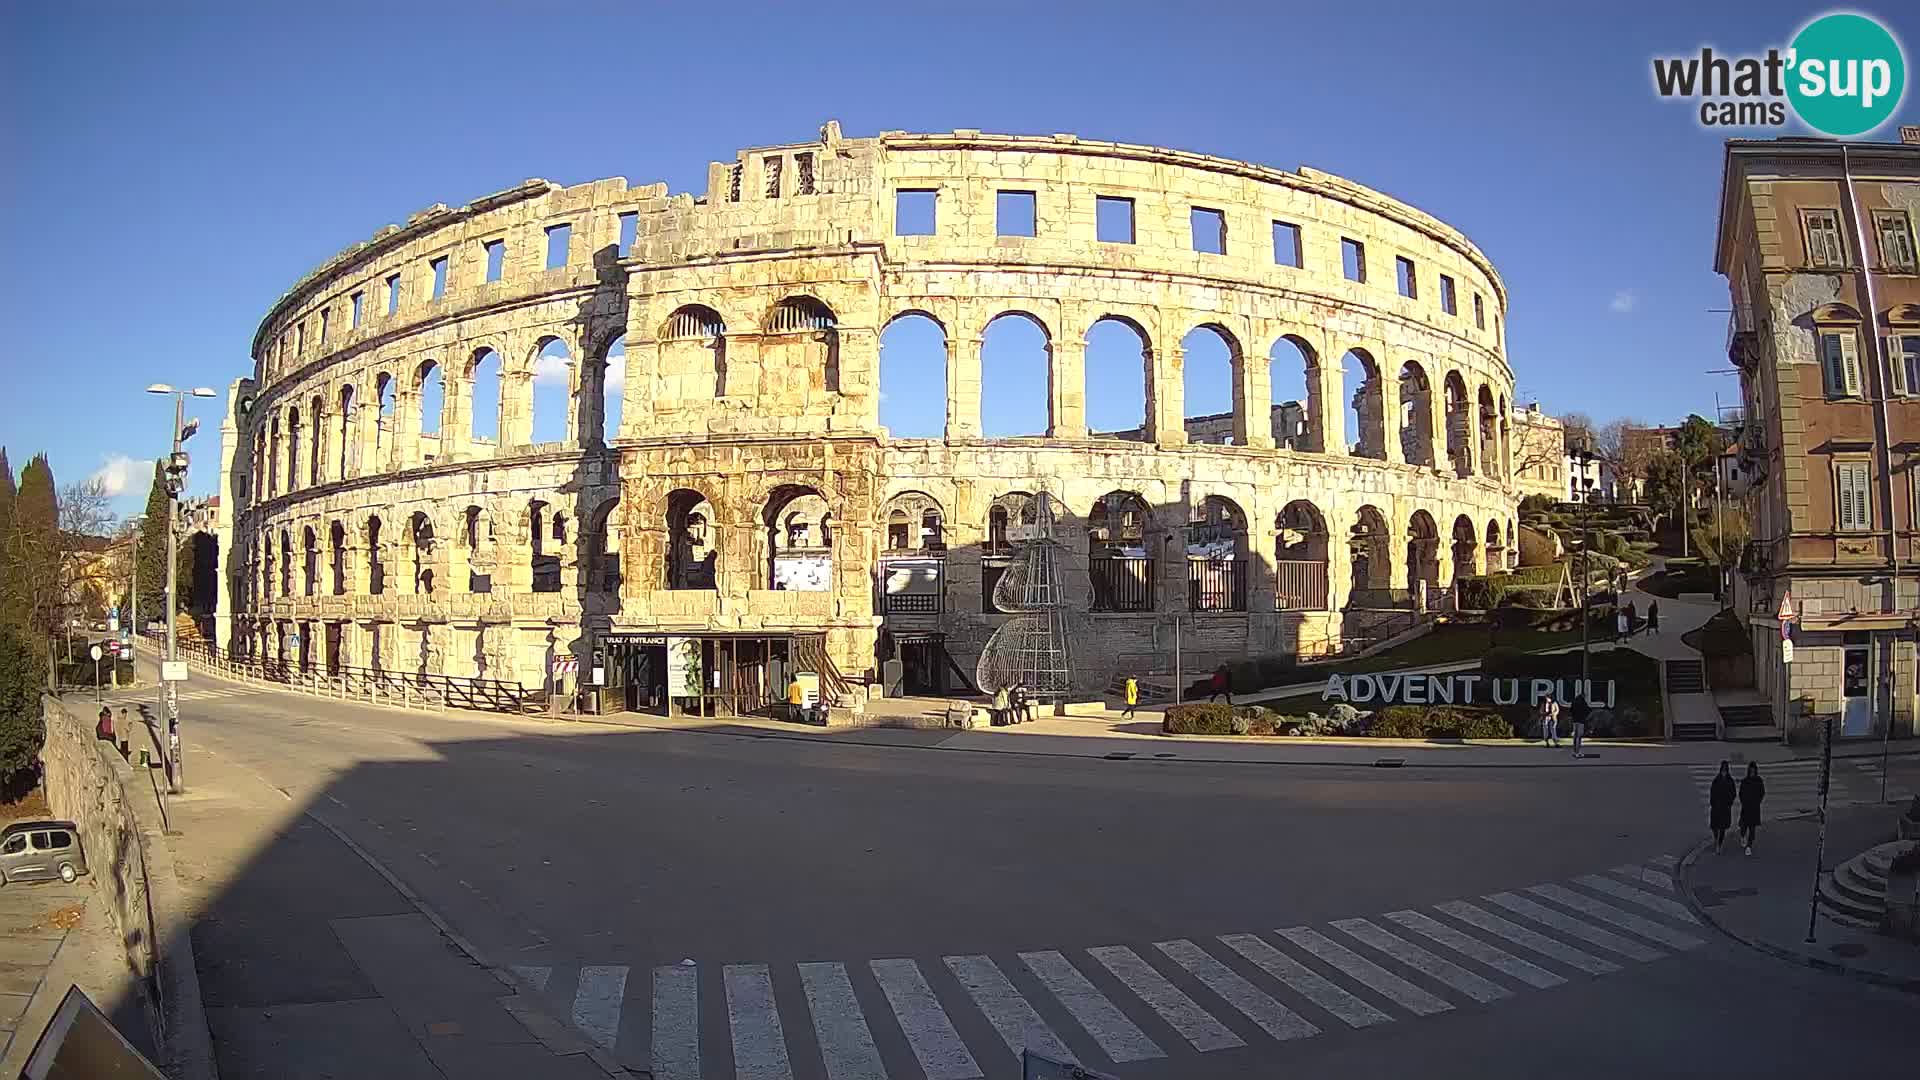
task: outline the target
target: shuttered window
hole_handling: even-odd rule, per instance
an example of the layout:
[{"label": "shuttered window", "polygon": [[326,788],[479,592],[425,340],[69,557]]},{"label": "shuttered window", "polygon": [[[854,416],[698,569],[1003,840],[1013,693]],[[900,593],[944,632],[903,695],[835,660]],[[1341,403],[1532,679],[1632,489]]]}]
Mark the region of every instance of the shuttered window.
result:
[{"label": "shuttered window", "polygon": [[1843,267],[1846,262],[1846,252],[1836,209],[1809,209],[1802,211],[1807,251],[1808,265],[1815,267]]},{"label": "shuttered window", "polygon": [[1838,530],[1843,531],[1867,531],[1870,526],[1869,466],[1865,463],[1841,462],[1836,465],[1836,487],[1838,498]]},{"label": "shuttered window", "polygon": [[1883,268],[1890,271],[1912,273],[1917,269],[1914,241],[1907,213],[1899,210],[1874,211],[1874,220],[1878,237]]},{"label": "shuttered window", "polygon": [[1861,383],[1857,339],[1852,330],[1844,331],[1823,331],[1819,338],[1824,385],[1829,397],[1861,396]]},{"label": "shuttered window", "polygon": [[1907,395],[1920,394],[1920,335],[1901,335],[1885,337],[1885,352],[1891,373],[1891,382],[1894,394]]}]

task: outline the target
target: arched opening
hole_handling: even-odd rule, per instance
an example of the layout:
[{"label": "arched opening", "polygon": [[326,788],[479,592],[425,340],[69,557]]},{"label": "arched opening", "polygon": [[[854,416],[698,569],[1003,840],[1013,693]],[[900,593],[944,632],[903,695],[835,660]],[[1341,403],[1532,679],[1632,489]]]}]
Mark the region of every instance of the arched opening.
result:
[{"label": "arched opening", "polygon": [[1480,553],[1480,537],[1472,518],[1460,514],[1452,525],[1451,536],[1451,556],[1453,564],[1453,581],[1457,584],[1461,579],[1480,573],[1479,559]]},{"label": "arched opening", "polygon": [[1469,408],[1465,384],[1458,371],[1449,371],[1444,382],[1448,460],[1458,478],[1467,478],[1472,472]]},{"label": "arched opening", "polygon": [[767,503],[766,522],[770,559],[768,569],[769,587],[776,590],[826,592],[832,589],[834,522],[828,505],[817,489],[803,486],[783,486],[775,491]]},{"label": "arched opening", "polygon": [[1515,522],[1510,519],[1505,525],[1505,543],[1504,548],[1507,569],[1512,569],[1518,566],[1519,560]]},{"label": "arched opening", "polygon": [[1141,612],[1154,610],[1155,561],[1151,554],[1150,514],[1145,500],[1133,492],[1115,491],[1098,498],[1088,514],[1089,577],[1092,590],[1092,611]]},{"label": "arched opening", "polygon": [[470,411],[469,429],[472,442],[477,446],[498,445],[501,441],[501,376],[502,362],[498,353],[490,348],[480,348],[470,358],[465,375],[468,390]]},{"label": "arched opening", "polygon": [[1504,396],[1499,396],[1496,406],[1498,421],[1498,452],[1495,459],[1501,464],[1501,476],[1503,480],[1511,480],[1510,466],[1511,456],[1510,440],[1511,436],[1511,412],[1508,401]]},{"label": "arched opening", "polygon": [[497,547],[491,518],[482,507],[471,505],[464,511],[462,523],[462,538],[467,565],[467,592],[479,594],[490,594]]},{"label": "arched opening", "polygon": [[1194,328],[1181,341],[1183,377],[1184,424],[1188,440],[1194,443],[1225,445],[1236,443],[1235,431],[1240,363],[1240,352],[1237,340],[1220,326],[1209,324]]},{"label": "arched opening", "polygon": [[[824,303],[813,297],[803,295],[784,298],[774,308],[762,333],[763,371],[771,360],[772,369],[798,381],[802,378],[808,390],[836,394],[840,392],[840,346],[835,315]],[[716,374],[716,386],[724,386],[724,372]],[[724,389],[716,389],[716,394],[725,393]]]},{"label": "arched opening", "polygon": [[347,594],[347,546],[345,525],[336,520],[330,525],[329,534],[331,589],[332,595],[340,596]]},{"label": "arched opening", "polygon": [[621,334],[611,340],[603,351],[598,365],[598,377],[600,409],[600,424],[593,441],[602,444],[619,436],[623,420],[624,386],[626,375],[626,356],[625,335]]},{"label": "arched opening", "polygon": [[358,442],[356,438],[355,407],[356,403],[355,388],[350,384],[341,387],[339,395],[338,452],[339,476],[343,479],[358,475],[361,463]]},{"label": "arched opening", "polygon": [[1050,385],[1051,346],[1047,328],[1035,317],[1023,312],[1008,312],[995,317],[986,327],[982,338],[980,392],[982,433],[989,437],[1039,436],[1051,431]]},{"label": "arched opening", "polygon": [[1407,464],[1433,466],[1432,397],[1431,383],[1423,367],[1417,362],[1409,361],[1403,364],[1399,377],[1399,417],[1397,425],[1403,459]]},{"label": "arched opening", "polygon": [[[885,550],[877,574],[880,585],[880,612],[888,616],[936,615],[943,610],[944,512],[937,501],[922,491],[910,491],[897,494],[885,503],[881,516],[886,528]],[[901,649],[902,662],[912,668],[916,684],[929,681],[924,669],[932,665],[931,656],[915,646]]]},{"label": "arched opening", "polygon": [[527,517],[530,567],[531,591],[538,593],[552,593],[561,591],[561,567],[558,552],[548,552],[547,534],[550,507],[545,501],[535,500],[529,504]]},{"label": "arched opening", "polygon": [[1496,520],[1489,520],[1486,527],[1485,573],[1491,574],[1503,571],[1506,567],[1506,560],[1501,523]]},{"label": "arched opening", "polygon": [[885,505],[883,519],[886,524],[886,550],[890,552],[944,552],[944,513],[937,501],[923,492],[910,491],[894,495]]},{"label": "arched opening", "polygon": [[324,427],[324,399],[316,393],[309,402],[309,413],[311,429],[309,460],[307,465],[310,485],[319,485],[325,478],[323,471],[324,449],[326,441],[326,435]]},{"label": "arched opening", "polygon": [[389,373],[379,373],[375,380],[376,399],[378,406],[375,435],[376,465],[381,468],[386,464],[393,448],[396,420],[395,411],[396,407],[395,380]]},{"label": "arched opening", "polygon": [[728,392],[726,327],[718,312],[701,305],[686,305],[676,310],[668,319],[660,335],[659,376],[662,396],[670,400],[693,401],[723,396]]},{"label": "arched opening", "polygon": [[1247,611],[1248,571],[1248,528],[1245,514],[1234,501],[1220,496],[1208,496],[1191,508],[1186,530],[1185,546],[1189,611]]},{"label": "arched opening", "polygon": [[292,580],[293,560],[290,535],[285,529],[280,532],[280,596],[287,599],[293,596]]},{"label": "arched opening", "polygon": [[1352,571],[1348,607],[1360,608],[1393,606],[1390,594],[1392,586],[1390,552],[1391,532],[1384,515],[1373,505],[1364,505],[1359,510],[1349,535],[1349,558]]},{"label": "arched opening", "polygon": [[1425,510],[1416,510],[1410,518],[1406,543],[1407,587],[1417,595],[1423,583],[1430,597],[1439,589],[1439,539],[1435,522]]},{"label": "arched opening", "polygon": [[281,485],[280,463],[281,437],[281,421],[279,415],[275,413],[270,422],[271,434],[266,488],[269,496],[278,495]]},{"label": "arched opening", "polygon": [[1324,518],[1316,506],[1307,500],[1294,500],[1283,507],[1275,522],[1276,608],[1280,610],[1326,610],[1330,604],[1328,533]]},{"label": "arched opening", "polygon": [[1350,437],[1349,452],[1352,456],[1380,460],[1386,458],[1386,428],[1384,411],[1382,377],[1378,363],[1365,349],[1351,349],[1344,354],[1342,360],[1343,386],[1351,389],[1345,427]]},{"label": "arched opening", "polygon": [[1103,316],[1090,326],[1085,337],[1083,388],[1086,426],[1092,436],[1146,441],[1151,429],[1147,409],[1151,382],[1151,342],[1145,330],[1132,320],[1117,316]]},{"label": "arched opening", "polygon": [[920,312],[907,312],[893,318],[880,335],[879,377],[880,381],[879,420],[893,438],[942,438],[946,432],[948,396],[946,376],[948,362],[946,332],[939,322]]},{"label": "arched opening", "polygon": [[302,529],[304,558],[303,567],[303,595],[310,598],[318,595],[319,563],[319,548],[316,535],[312,527],[308,526]]},{"label": "arched opening", "polygon": [[667,505],[666,589],[675,590],[717,590],[718,540],[713,507],[702,493],[690,489],[678,489],[668,494]]},{"label": "arched opening", "polygon": [[1478,403],[1481,471],[1485,475],[1497,478],[1501,476],[1499,445],[1499,422],[1493,395],[1484,383],[1478,390]]},{"label": "arched opening", "polygon": [[301,459],[300,455],[302,427],[299,407],[290,407],[287,412],[288,452],[286,467],[286,490],[291,493],[299,488],[299,478]]},{"label": "arched opening", "polygon": [[385,591],[385,566],[382,557],[382,522],[378,516],[370,516],[366,526],[366,554],[368,570],[368,590],[371,595],[383,595]]},{"label": "arched opening", "polygon": [[1324,433],[1315,429],[1318,415],[1319,385],[1318,359],[1311,347],[1301,338],[1289,335],[1276,340],[1269,353],[1270,417],[1272,436],[1276,448],[1317,452],[1325,450]]},{"label": "arched opening", "polygon": [[586,588],[589,593],[617,596],[620,592],[622,580],[620,561],[620,537],[613,518],[619,503],[617,498],[607,500],[590,512],[586,519],[586,530],[583,536]]},{"label": "arched opening", "polygon": [[415,387],[418,398],[418,424],[422,461],[436,460],[440,455],[442,418],[444,410],[444,390],[442,373],[438,364],[432,360],[425,360],[416,371]]},{"label": "arched opening", "polygon": [[530,439],[533,444],[559,443],[566,441],[574,386],[573,358],[565,343],[556,336],[542,341],[534,357],[532,369]]},{"label": "arched opening", "polygon": [[1013,556],[1012,531],[1017,526],[1034,524],[1036,520],[1035,500],[1030,493],[1015,490],[997,497],[989,507],[986,537],[982,549],[982,612],[988,614],[1005,613],[994,601],[995,587],[1010,565]]},{"label": "arched opening", "polygon": [[433,595],[436,584],[433,565],[435,537],[433,524],[425,512],[415,512],[410,519],[409,528],[412,563],[412,575],[415,595]]}]

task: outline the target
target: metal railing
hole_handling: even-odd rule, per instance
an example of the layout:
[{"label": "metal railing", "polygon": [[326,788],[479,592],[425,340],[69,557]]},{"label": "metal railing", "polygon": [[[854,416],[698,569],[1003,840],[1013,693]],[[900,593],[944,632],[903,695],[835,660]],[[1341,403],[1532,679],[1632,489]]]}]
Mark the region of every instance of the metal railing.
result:
[{"label": "metal railing", "polygon": [[1188,559],[1188,597],[1189,611],[1247,611],[1247,560],[1212,559],[1208,560]]},{"label": "metal railing", "polygon": [[1097,557],[1090,560],[1089,575],[1092,588],[1091,610],[1098,612],[1144,612],[1154,610],[1155,560],[1149,557],[1123,556],[1119,557]]},{"label": "metal railing", "polygon": [[[545,708],[548,694],[542,689],[528,689],[520,684],[472,676],[460,676],[335,665],[323,670],[275,657],[237,656],[208,643],[180,641],[178,647],[181,658],[227,678],[278,685],[328,697],[410,707],[462,708],[480,711],[520,713]],[[161,636],[149,634],[157,643]]]},{"label": "metal railing", "polygon": [[1284,611],[1293,610],[1325,610],[1329,600],[1328,571],[1326,562],[1318,560],[1281,560],[1276,562],[1276,609]]}]

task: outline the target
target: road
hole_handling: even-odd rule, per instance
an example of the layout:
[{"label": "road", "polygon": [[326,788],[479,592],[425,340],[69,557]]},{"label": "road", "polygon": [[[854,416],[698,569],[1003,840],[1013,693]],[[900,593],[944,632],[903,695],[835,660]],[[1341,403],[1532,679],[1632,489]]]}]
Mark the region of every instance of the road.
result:
[{"label": "road", "polygon": [[[1017,1076],[1010,1044],[1047,1046],[1115,1076],[1166,1077],[1405,1072],[1591,1076],[1733,1069],[1757,1076],[1884,1067],[1913,1046],[1914,998],[1762,959],[1686,918],[1667,874],[1703,824],[1696,778],[1687,768],[1396,768],[1253,766],[941,751],[941,733],[879,732],[833,741],[397,712],[200,680],[185,701],[190,777],[252,775],[284,793],[282,817],[307,809],[364,847],[494,964],[516,968],[550,1005],[632,1067],[667,1077]],[[259,866],[303,835],[282,823],[261,827]],[[252,893],[241,865],[226,888]]]}]

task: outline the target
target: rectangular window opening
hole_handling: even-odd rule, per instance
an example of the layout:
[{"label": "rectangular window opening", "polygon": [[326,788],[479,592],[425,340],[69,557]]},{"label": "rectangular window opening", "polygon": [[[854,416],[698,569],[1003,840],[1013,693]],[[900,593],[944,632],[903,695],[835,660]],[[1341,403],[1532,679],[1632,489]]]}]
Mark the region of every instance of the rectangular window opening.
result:
[{"label": "rectangular window opening", "polygon": [[1893,272],[1913,273],[1917,270],[1915,246],[1908,213],[1898,210],[1874,211],[1874,219],[1883,268]]},{"label": "rectangular window opening", "polygon": [[330,333],[330,309],[323,309],[320,313],[320,319],[319,340],[323,345],[328,341]]},{"label": "rectangular window opening", "polygon": [[1032,237],[1036,235],[1037,221],[1037,202],[1036,193],[1031,191],[998,191],[996,195],[996,232],[999,237]]},{"label": "rectangular window opening", "polygon": [[430,264],[432,275],[432,298],[437,300],[445,295],[447,282],[448,259],[445,255],[432,260]]},{"label": "rectangular window opening", "polygon": [[1417,271],[1412,260],[1405,257],[1395,257],[1397,289],[1400,295],[1410,299],[1418,299]]},{"label": "rectangular window opening", "polygon": [[1846,250],[1839,222],[1838,211],[1833,209],[1803,209],[1802,214],[1806,243],[1808,265],[1815,267],[1832,268],[1843,267],[1846,262]]},{"label": "rectangular window opening", "polygon": [[1301,243],[1301,231],[1298,225],[1277,220],[1272,223],[1274,261],[1276,265],[1299,268],[1303,265],[1303,253]]},{"label": "rectangular window opening", "polygon": [[547,243],[545,269],[551,270],[565,267],[568,263],[570,251],[571,225],[564,223],[546,227],[545,232]]},{"label": "rectangular window opening", "polygon": [[303,321],[296,325],[296,337],[295,354],[299,355],[304,353],[306,333],[306,323]]},{"label": "rectangular window opening", "polygon": [[505,243],[502,238],[483,242],[483,248],[486,264],[484,282],[493,282],[501,280],[504,268]]},{"label": "rectangular window opening", "polygon": [[1342,238],[1341,243],[1343,276],[1348,280],[1364,284],[1367,280],[1365,252],[1364,245],[1359,241],[1348,238]]},{"label": "rectangular window opening", "polygon": [[762,159],[765,198],[776,199],[781,198],[784,159],[776,155]]},{"label": "rectangular window opening", "polygon": [[364,301],[364,292],[356,292],[351,295],[351,328],[357,328],[362,324]]},{"label": "rectangular window opening", "polygon": [[816,193],[815,164],[815,155],[809,152],[797,154],[795,158],[797,175],[796,179],[797,187],[796,193],[800,195],[812,195]]},{"label": "rectangular window opening", "polygon": [[1457,315],[1457,298],[1455,281],[1452,277],[1444,274],[1439,276],[1440,304],[1442,311],[1449,315]]},{"label": "rectangular window opening", "polygon": [[1192,207],[1190,213],[1191,242],[1193,250],[1197,252],[1224,255],[1227,250],[1227,232],[1225,215],[1221,210],[1199,207]]},{"label": "rectangular window opening", "polygon": [[1866,462],[1841,461],[1835,464],[1838,527],[1840,531],[1865,531],[1871,528],[1870,468]]},{"label": "rectangular window opening", "polygon": [[395,273],[387,278],[385,282],[388,294],[387,315],[396,314],[399,308],[400,296],[401,274]]},{"label": "rectangular window opening", "polygon": [[933,189],[898,189],[896,193],[895,224],[895,234],[901,236],[934,235],[937,223],[937,191]]},{"label": "rectangular window opening", "polygon": [[1096,196],[1096,237],[1099,242],[1131,244],[1136,243],[1134,200],[1130,198],[1107,196]]},{"label": "rectangular window opening", "polygon": [[1857,337],[1851,330],[1843,331],[1823,331],[1820,335],[1820,353],[1825,390],[1829,397],[1858,397],[1861,393]]},{"label": "rectangular window opening", "polygon": [[1476,293],[1473,298],[1474,318],[1477,329],[1485,330],[1486,326],[1484,302],[1482,294]]},{"label": "rectangular window opening", "polygon": [[631,254],[637,231],[637,212],[629,212],[618,215],[619,230],[618,245],[619,254],[624,257]]}]

